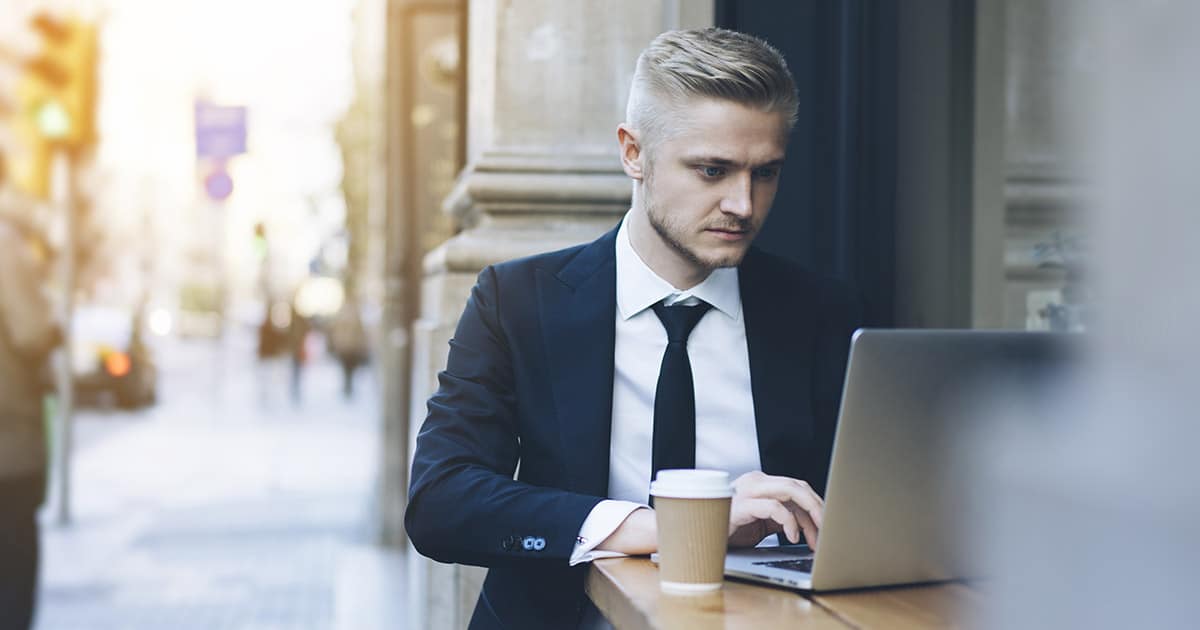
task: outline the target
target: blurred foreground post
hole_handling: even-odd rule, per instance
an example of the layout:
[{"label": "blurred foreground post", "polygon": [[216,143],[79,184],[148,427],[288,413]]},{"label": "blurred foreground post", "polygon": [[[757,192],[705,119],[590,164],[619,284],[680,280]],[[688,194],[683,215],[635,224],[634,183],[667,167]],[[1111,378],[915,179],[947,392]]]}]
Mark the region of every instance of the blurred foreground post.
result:
[{"label": "blurred foreground post", "polygon": [[1200,5],[1176,0],[1148,3],[1080,1],[1066,4],[1069,10],[1051,33],[1052,41],[1069,43],[1070,58],[1079,62],[1079,84],[1058,77],[1054,86],[1081,131],[1072,141],[1091,193],[1086,215],[1087,285],[1095,299],[1086,364],[1050,384],[1051,394],[1030,401],[1011,394],[995,403],[997,419],[964,450],[984,463],[972,492],[985,505],[972,547],[988,557],[991,607],[983,628],[1170,628],[1194,626],[1196,532],[1200,525],[1200,470],[1196,456],[1200,394],[1195,379],[1200,299],[1194,274],[1200,260],[1194,241],[1200,232],[1200,181],[1195,175],[1200,156],[1199,88],[1193,78],[1200,56]]},{"label": "blurred foreground post", "polygon": [[76,218],[79,201],[79,188],[78,184],[79,160],[73,150],[68,155],[68,193],[65,210],[66,214],[63,258],[64,312],[64,323],[61,360],[56,364],[58,369],[57,380],[59,396],[57,429],[54,434],[55,442],[53,450],[53,477],[56,491],[52,493],[54,500],[54,519],[60,525],[67,525],[71,522],[70,505],[70,454],[72,450],[74,395],[73,369],[74,343],[73,320],[76,278]]}]

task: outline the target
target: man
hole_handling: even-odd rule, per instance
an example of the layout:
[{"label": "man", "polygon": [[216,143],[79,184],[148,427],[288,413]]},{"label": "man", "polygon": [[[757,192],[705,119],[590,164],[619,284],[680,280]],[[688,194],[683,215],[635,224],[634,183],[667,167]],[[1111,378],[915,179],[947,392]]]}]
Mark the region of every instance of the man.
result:
[{"label": "man", "polygon": [[42,400],[47,384],[45,365],[51,352],[61,341],[61,333],[43,291],[47,279],[45,250],[29,222],[29,216],[43,208],[32,208],[5,191],[0,180],[0,288],[0,628],[26,629],[32,626],[39,561],[39,541],[36,515],[44,494],[46,460]]},{"label": "man", "polygon": [[587,561],[599,557],[653,552],[659,535],[646,497],[651,474],[662,468],[700,467],[728,470],[736,477],[729,544],[750,547],[774,532],[815,545],[849,338],[858,320],[853,301],[844,290],[750,246],[773,201],[797,102],[794,83],[779,52],[754,37],[717,29],[664,33],[639,56],[624,123],[618,129],[622,165],[634,184],[632,207],[618,227],[590,244],[489,267],[482,272],[461,318],[416,446],[406,527],[417,550],[437,560],[491,567],[470,625],[474,628],[567,628],[590,622],[582,586]]}]

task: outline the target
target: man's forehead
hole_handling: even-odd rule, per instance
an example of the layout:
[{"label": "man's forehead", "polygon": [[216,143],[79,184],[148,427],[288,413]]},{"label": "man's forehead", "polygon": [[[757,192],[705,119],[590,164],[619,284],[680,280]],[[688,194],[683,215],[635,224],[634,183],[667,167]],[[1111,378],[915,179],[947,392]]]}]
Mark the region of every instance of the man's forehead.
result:
[{"label": "man's forehead", "polygon": [[675,158],[685,163],[699,163],[735,166],[761,166],[777,164],[785,159],[787,145],[785,132],[753,134],[738,133],[740,130],[705,128],[694,127],[670,137],[662,147]]},{"label": "man's forehead", "polygon": [[730,101],[711,99],[697,99],[682,103],[672,109],[669,115],[667,137],[664,144],[672,145],[676,152],[732,160],[743,160],[751,153],[759,161],[782,159],[787,143],[788,126],[784,114],[760,109]]}]

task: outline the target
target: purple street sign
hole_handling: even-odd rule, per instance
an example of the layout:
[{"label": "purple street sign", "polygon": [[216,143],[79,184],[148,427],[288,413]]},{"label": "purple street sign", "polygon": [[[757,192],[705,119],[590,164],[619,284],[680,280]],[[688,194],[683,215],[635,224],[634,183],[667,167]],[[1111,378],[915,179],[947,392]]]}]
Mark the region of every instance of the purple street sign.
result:
[{"label": "purple street sign", "polygon": [[196,152],[198,157],[205,158],[225,159],[246,152],[246,117],[247,111],[244,106],[220,106],[198,100],[194,104],[195,118]]},{"label": "purple street sign", "polygon": [[223,165],[217,164],[213,172],[206,176],[204,180],[204,189],[209,198],[215,201],[224,201],[230,196],[233,190],[233,181],[231,177],[224,169]]}]

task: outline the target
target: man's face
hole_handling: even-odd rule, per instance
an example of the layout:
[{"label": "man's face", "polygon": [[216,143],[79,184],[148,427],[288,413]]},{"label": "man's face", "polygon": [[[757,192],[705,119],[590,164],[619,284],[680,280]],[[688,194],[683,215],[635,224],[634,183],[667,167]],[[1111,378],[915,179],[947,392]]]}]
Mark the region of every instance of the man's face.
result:
[{"label": "man's face", "polygon": [[779,174],[785,154],[787,129],[784,113],[766,112],[729,101],[710,99],[692,101],[671,113],[672,132],[646,155],[642,193],[645,212],[658,238],[651,239],[657,255],[674,258],[701,278],[716,268],[737,266],[767,217],[778,187]]}]

